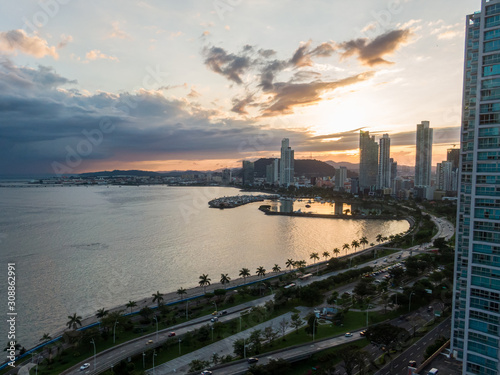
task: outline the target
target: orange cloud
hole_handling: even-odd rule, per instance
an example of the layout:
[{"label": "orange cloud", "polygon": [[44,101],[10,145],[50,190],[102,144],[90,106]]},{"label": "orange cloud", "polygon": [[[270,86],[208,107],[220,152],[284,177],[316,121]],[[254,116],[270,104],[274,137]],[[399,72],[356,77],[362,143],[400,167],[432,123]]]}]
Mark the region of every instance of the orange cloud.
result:
[{"label": "orange cloud", "polygon": [[38,58],[42,58],[46,56],[52,56],[55,60],[59,57],[55,46],[49,47],[48,42],[36,35],[31,37],[22,29],[12,30],[5,32],[0,32],[0,51],[5,52],[11,52],[15,53],[18,51]]}]

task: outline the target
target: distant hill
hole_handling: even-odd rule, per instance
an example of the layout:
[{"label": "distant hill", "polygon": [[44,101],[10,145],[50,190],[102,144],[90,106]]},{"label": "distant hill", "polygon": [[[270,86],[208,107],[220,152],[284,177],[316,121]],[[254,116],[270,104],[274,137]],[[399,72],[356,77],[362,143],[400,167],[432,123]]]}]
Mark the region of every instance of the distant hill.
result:
[{"label": "distant hill", "polygon": [[135,176],[137,177],[154,176],[179,177],[183,175],[190,174],[194,174],[194,175],[207,173],[208,172],[192,171],[193,170],[184,171],[157,172],[139,170],[115,170],[111,171],[104,171],[83,173],[78,176],[85,177],[93,177],[116,176]]},{"label": "distant hill", "polygon": [[[328,164],[324,162],[316,160],[300,159],[296,159],[294,162],[295,174],[296,176],[315,177],[319,177],[334,176],[335,172],[335,168]],[[254,162],[254,169],[256,177],[266,177],[266,166],[272,163],[273,158],[261,158]]]},{"label": "distant hill", "polygon": [[333,166],[334,168],[345,167],[349,170],[358,172],[359,170],[359,165],[358,163],[342,162],[337,162],[329,160],[324,163],[326,163]]}]

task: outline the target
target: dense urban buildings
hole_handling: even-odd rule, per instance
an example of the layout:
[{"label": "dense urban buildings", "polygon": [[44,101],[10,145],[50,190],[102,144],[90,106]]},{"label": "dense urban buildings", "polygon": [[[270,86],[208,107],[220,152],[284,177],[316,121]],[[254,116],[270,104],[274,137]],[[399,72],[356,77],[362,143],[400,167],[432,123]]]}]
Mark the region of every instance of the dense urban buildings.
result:
[{"label": "dense urban buildings", "polygon": [[377,185],[379,189],[390,188],[391,186],[391,174],[390,143],[390,139],[388,134],[384,134],[382,138],[379,141],[379,149],[378,172]]},{"label": "dense urban buildings", "polygon": [[462,374],[477,374],[498,375],[500,371],[499,356],[500,334],[500,118],[500,0],[482,0],[482,11],[467,16],[461,137],[460,175],[460,188],[458,200],[454,291],[451,348],[455,356],[464,363]]},{"label": "dense urban buildings", "polygon": [[242,182],[243,186],[248,185],[253,185],[254,181],[254,163],[249,161],[243,161],[243,177]]},{"label": "dense urban buildings", "polygon": [[285,186],[287,187],[294,184],[294,152],[289,145],[289,139],[285,137],[282,141],[281,151],[280,168],[279,182],[281,186]]},{"label": "dense urban buildings", "polygon": [[429,121],[422,121],[422,124],[417,124],[416,141],[416,150],[415,173],[415,186],[423,187],[427,187],[431,186],[432,145],[433,141],[433,130],[430,126]]},{"label": "dense urban buildings", "polygon": [[266,182],[270,184],[278,184],[279,182],[279,159],[274,159],[271,164],[267,165],[266,168]]},{"label": "dense urban buildings", "polygon": [[377,182],[378,168],[378,146],[374,136],[370,136],[369,131],[360,131],[360,141],[359,145],[360,153],[359,176],[359,188],[362,190],[367,188],[372,189],[376,186]]},{"label": "dense urban buildings", "polygon": [[342,166],[338,168],[337,168],[335,172],[335,190],[340,191],[344,191],[344,186],[347,180],[347,168]]}]

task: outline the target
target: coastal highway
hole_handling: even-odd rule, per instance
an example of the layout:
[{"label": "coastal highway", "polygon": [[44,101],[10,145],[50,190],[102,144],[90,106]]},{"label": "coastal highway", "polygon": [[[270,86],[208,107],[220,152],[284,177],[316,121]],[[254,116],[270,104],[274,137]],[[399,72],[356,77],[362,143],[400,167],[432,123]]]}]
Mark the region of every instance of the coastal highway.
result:
[{"label": "coastal highway", "polygon": [[[158,340],[156,340],[156,332],[116,346],[98,354],[95,361],[96,365],[94,371],[94,359],[92,357],[64,372],[61,374],[96,374],[110,368],[117,363],[126,358],[143,352],[148,349],[155,347],[168,340],[178,340],[177,337],[168,337],[169,332],[174,331],[177,336],[198,328],[210,322],[211,316],[204,316],[186,323],[167,328],[158,332]],[[229,309],[227,309],[228,314],[219,320],[223,321],[240,317],[239,312],[257,305],[263,304],[267,301],[272,299],[273,295],[270,295]],[[438,235],[442,235],[451,237],[453,232],[453,226],[445,220],[433,217],[438,229]],[[425,244],[424,246],[418,245],[401,252],[401,261],[414,252],[424,251],[432,244]],[[328,277],[343,271],[337,271],[307,280],[295,282],[298,285],[305,285]],[[361,267],[370,265],[376,267],[381,265],[380,260],[374,260],[358,266]],[[80,372],[78,367],[85,362],[91,363],[91,367],[84,372]],[[396,260],[394,255],[389,263],[384,263],[386,266]],[[147,344],[149,340],[153,340],[153,344]]]},{"label": "coastal highway", "polygon": [[378,375],[404,375],[408,374],[408,365],[410,360],[416,360],[419,367],[424,361],[424,353],[428,346],[433,344],[438,338],[442,336],[446,338],[450,338],[451,328],[451,318],[447,318],[413,345],[401,354],[382,369],[375,374]]}]

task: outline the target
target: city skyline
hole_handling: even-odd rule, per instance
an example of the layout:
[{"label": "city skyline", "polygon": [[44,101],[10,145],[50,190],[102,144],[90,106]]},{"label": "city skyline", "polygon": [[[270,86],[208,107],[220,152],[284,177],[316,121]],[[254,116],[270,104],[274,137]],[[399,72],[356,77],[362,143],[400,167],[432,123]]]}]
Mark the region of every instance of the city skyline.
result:
[{"label": "city skyline", "polygon": [[298,158],[354,162],[358,157],[358,132],[362,129],[378,136],[390,134],[392,156],[399,164],[411,165],[414,157],[414,124],[424,117],[432,122],[435,129],[434,154],[443,161],[446,149],[459,142],[459,134],[464,28],[462,18],[480,7],[467,1],[443,1],[430,8],[416,1],[365,1],[358,5],[366,10],[347,21],[344,14],[353,14],[352,4],[319,1],[313,5],[292,1],[284,3],[245,2],[219,7],[210,2],[205,4],[146,1],[135,2],[126,10],[116,1],[95,5],[53,0],[50,7],[28,2],[8,3],[0,16],[3,27],[0,31],[0,107],[5,120],[0,124],[1,148],[0,174],[29,173],[75,173],[111,169],[138,169],[160,171],[193,169],[210,170],[236,167],[244,160],[278,156],[279,141],[289,137]]}]

